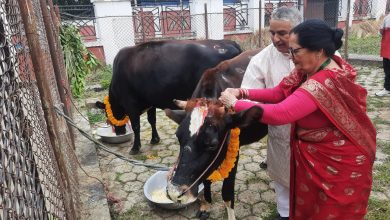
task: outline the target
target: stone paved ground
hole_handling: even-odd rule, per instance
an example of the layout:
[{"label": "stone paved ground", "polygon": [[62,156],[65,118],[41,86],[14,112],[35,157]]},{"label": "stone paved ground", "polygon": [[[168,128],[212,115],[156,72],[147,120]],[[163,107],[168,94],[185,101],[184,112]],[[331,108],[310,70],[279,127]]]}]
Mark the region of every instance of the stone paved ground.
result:
[{"label": "stone paved ground", "polygon": [[[155,171],[141,166],[135,166],[103,151],[98,150],[98,157],[93,156],[93,147],[88,150],[78,150],[83,167],[86,167],[88,173],[102,179],[106,184],[106,192],[108,192],[112,219],[193,219],[199,206],[197,202],[186,208],[179,210],[165,210],[148,203],[143,194],[143,186],[145,182]],[[240,157],[235,191],[236,195],[235,210],[237,219],[271,219],[275,214],[274,193],[271,181],[264,170],[259,167],[260,162],[265,159],[266,152],[265,141],[241,147]],[[179,146],[175,136],[176,124],[168,119],[162,111],[158,111],[158,130],[162,141],[153,147],[149,143],[151,132],[145,115],[142,116],[141,133],[142,143],[141,154],[134,156],[127,155],[131,144],[130,142],[118,145],[111,145],[110,149],[123,154],[132,159],[140,160],[150,163],[156,163],[169,166],[174,162],[178,152]],[[368,105],[369,114],[375,123],[378,130],[378,142],[383,146],[388,146],[390,142],[390,98],[376,98],[373,93],[377,90],[382,88],[383,80],[383,72],[381,68],[371,67],[358,67],[360,73],[359,82],[367,88],[369,92]],[[84,184],[82,198],[84,219],[109,219],[106,206],[107,202],[104,198],[104,193],[99,198],[95,195],[102,188],[100,184],[94,180],[84,176],[83,172],[80,172],[82,185]],[[227,217],[220,193],[221,183],[213,184],[213,204],[211,212],[211,219],[226,219]],[[382,182],[374,180],[374,189],[371,196],[382,201],[387,201],[390,205],[390,190],[381,186]],[[377,158],[375,165],[377,167],[384,163],[390,163],[386,159],[388,151],[384,151],[382,147],[378,147]],[[94,188],[96,193],[85,192],[85,189]],[[90,161],[99,158],[98,164]],[[83,147],[88,144],[84,141]],[[86,158],[86,154],[91,155]]]}]

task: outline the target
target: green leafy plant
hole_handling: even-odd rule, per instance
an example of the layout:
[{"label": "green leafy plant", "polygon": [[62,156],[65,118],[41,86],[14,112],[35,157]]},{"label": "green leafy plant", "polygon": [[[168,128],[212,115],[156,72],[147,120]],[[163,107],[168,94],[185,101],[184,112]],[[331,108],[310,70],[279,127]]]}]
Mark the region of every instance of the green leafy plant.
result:
[{"label": "green leafy plant", "polygon": [[81,36],[77,27],[73,25],[62,25],[60,32],[60,39],[63,50],[66,68],[73,96],[77,98],[80,97],[84,90],[85,86],[85,77],[95,69],[99,64],[98,60],[85,46],[82,41]]},{"label": "green leafy plant", "polygon": [[101,85],[104,90],[108,89],[110,85],[112,77],[112,66],[108,65],[97,71],[99,71],[97,75],[98,75],[100,80],[99,79],[99,84]]},{"label": "green leafy plant", "polygon": [[106,120],[106,116],[103,112],[103,111],[95,113],[93,113],[90,111],[88,112],[87,113],[87,114],[89,121],[91,124],[95,124],[100,122],[104,122]]}]

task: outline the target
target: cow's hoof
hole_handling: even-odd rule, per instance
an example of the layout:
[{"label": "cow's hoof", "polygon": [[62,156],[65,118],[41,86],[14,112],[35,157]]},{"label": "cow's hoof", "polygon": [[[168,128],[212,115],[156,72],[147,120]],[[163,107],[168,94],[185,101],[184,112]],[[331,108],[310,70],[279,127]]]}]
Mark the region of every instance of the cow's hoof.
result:
[{"label": "cow's hoof", "polygon": [[158,137],[154,137],[150,140],[150,144],[155,145],[153,144],[158,144],[160,142],[160,138]]},{"label": "cow's hoof", "polygon": [[201,211],[199,209],[196,215],[196,217],[202,220],[205,220],[209,218],[210,214],[210,213],[206,211]]},{"label": "cow's hoof", "polygon": [[129,153],[131,155],[135,155],[139,153],[140,152],[139,148],[132,148]]}]

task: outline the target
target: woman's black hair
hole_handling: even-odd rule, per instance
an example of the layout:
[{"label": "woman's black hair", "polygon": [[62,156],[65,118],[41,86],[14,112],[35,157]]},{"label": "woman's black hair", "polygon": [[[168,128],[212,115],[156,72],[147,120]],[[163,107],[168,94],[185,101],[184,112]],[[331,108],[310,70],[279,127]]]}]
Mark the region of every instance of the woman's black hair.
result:
[{"label": "woman's black hair", "polygon": [[332,28],[327,24],[323,21],[318,19],[310,19],[303,22],[292,29],[290,33],[296,34],[298,38],[298,43],[303,47],[308,49],[312,51],[318,51],[322,49],[324,50],[325,54],[329,57],[333,56],[336,50],[338,50],[342,45],[342,38],[344,33],[342,29],[338,28]]}]

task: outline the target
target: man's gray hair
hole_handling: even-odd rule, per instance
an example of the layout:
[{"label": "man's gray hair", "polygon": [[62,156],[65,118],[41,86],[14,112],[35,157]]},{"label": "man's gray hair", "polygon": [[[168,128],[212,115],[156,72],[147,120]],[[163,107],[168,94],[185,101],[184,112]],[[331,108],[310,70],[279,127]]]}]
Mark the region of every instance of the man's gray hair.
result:
[{"label": "man's gray hair", "polygon": [[278,20],[288,21],[291,22],[293,28],[302,22],[302,18],[301,14],[299,10],[293,7],[289,7],[283,6],[278,8],[272,13],[271,18],[271,19]]}]

